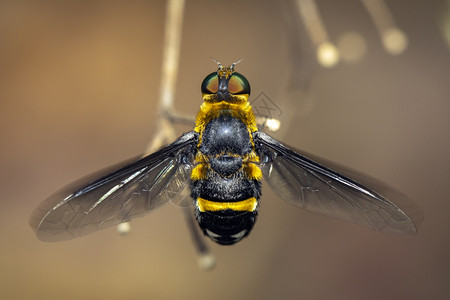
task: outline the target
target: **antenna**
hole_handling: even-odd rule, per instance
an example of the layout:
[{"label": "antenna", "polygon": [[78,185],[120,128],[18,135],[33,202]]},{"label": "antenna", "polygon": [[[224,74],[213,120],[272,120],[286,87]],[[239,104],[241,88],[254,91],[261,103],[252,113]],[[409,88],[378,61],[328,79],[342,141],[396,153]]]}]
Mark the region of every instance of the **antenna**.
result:
[{"label": "antenna", "polygon": [[231,70],[234,70],[234,66],[242,61],[244,59],[239,59],[239,60],[233,63],[230,67]]},{"label": "antenna", "polygon": [[219,70],[222,70],[223,68],[222,64],[218,61],[212,57],[210,57],[213,61],[217,63],[219,67]]}]

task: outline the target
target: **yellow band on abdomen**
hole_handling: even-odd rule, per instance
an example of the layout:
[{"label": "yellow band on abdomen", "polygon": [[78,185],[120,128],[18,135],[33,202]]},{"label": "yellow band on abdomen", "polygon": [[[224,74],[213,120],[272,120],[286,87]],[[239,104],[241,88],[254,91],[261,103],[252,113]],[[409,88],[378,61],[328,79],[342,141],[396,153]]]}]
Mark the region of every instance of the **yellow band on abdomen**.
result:
[{"label": "yellow band on abdomen", "polygon": [[236,211],[242,211],[253,212],[257,207],[258,202],[256,198],[252,196],[252,198],[237,202],[217,202],[208,200],[201,198],[197,198],[197,205],[200,211],[200,212],[211,211],[217,211],[229,209]]}]

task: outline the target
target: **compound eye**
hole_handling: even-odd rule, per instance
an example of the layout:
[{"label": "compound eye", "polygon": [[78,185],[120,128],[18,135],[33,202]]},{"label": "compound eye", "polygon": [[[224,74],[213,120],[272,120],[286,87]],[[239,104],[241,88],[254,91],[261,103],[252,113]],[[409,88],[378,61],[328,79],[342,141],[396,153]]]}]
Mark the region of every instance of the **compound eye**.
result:
[{"label": "compound eye", "polygon": [[219,86],[219,82],[217,72],[214,72],[205,77],[205,78],[202,83],[201,88],[202,93],[207,94],[214,94],[218,92]]},{"label": "compound eye", "polygon": [[230,94],[250,94],[250,85],[246,78],[242,75],[240,73],[234,72],[229,81],[228,90]]}]

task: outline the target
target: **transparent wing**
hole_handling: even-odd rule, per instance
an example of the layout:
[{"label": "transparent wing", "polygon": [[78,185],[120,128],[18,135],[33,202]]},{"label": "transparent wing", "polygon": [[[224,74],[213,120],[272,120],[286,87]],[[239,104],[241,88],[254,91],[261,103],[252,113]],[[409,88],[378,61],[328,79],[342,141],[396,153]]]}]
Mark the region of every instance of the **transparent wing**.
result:
[{"label": "transparent wing", "polygon": [[133,159],[81,179],[68,186],[51,196],[34,210],[30,218],[30,225],[36,232],[38,238],[45,241],[62,241],[85,235],[101,229],[139,217],[168,203],[182,191],[190,179],[192,147],[196,145],[196,138],[195,133],[191,132],[185,134],[176,141],[161,150],[143,158]]},{"label": "transparent wing", "polygon": [[346,220],[366,226],[374,230],[413,235],[417,233],[418,226],[423,219],[423,215],[419,207],[409,198],[383,183],[366,175],[342,166],[308,154],[292,150],[266,134],[259,132],[255,136],[255,144],[259,148],[261,167],[263,176],[273,191],[281,198],[294,205],[309,211]]}]

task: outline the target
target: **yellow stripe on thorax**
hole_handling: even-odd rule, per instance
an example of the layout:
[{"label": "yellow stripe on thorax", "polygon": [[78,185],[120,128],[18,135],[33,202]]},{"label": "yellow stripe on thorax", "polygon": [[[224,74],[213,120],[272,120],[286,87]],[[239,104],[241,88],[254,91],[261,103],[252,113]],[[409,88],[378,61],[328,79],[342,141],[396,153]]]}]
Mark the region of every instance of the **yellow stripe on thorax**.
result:
[{"label": "yellow stripe on thorax", "polygon": [[199,133],[203,131],[205,125],[225,111],[230,114],[234,117],[242,121],[251,132],[257,131],[256,121],[251,106],[248,101],[236,103],[232,103],[224,101],[220,102],[203,102],[197,115],[195,131]]},{"label": "yellow stripe on thorax", "polygon": [[211,201],[201,198],[197,198],[197,205],[200,211],[200,212],[213,211],[217,211],[229,209],[236,211],[242,211],[253,212],[257,207],[258,202],[256,198],[252,196],[252,198],[237,202],[219,202]]}]

